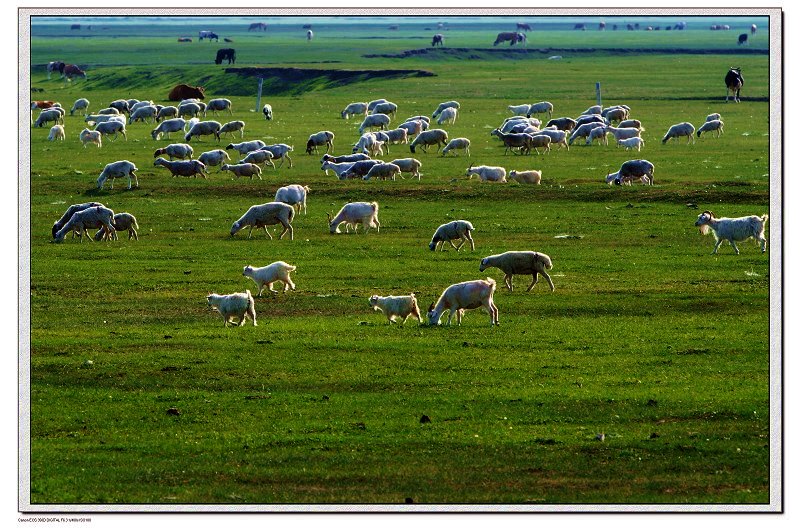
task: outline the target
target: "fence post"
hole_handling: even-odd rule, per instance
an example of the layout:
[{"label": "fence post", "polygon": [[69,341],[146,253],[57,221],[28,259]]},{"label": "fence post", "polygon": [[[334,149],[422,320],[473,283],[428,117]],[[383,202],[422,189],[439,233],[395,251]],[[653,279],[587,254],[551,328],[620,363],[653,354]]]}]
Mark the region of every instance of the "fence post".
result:
[{"label": "fence post", "polygon": [[263,84],[263,78],[259,76],[258,80],[258,84],[257,97],[255,111],[258,112],[260,111],[261,103],[262,88]]},{"label": "fence post", "polygon": [[595,85],[596,91],[596,97],[597,105],[598,105],[602,106],[601,97],[601,86],[600,82],[596,82],[596,87]]}]

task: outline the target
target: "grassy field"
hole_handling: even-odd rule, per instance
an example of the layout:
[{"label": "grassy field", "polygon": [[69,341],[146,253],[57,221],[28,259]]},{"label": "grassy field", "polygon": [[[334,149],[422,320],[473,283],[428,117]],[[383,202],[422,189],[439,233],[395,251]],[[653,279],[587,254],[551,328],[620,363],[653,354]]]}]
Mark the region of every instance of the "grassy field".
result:
[{"label": "grassy field", "polygon": [[[562,61],[546,61],[542,53],[508,60],[445,54],[406,59],[364,58],[364,52],[397,53],[428,44],[401,31],[397,39],[366,39],[367,28],[355,33],[322,33],[314,40],[234,34],[238,66],[289,66],[313,69],[423,69],[436,76],[370,80],[339,86],[325,85],[310,71],[307,92],[280,85],[263,99],[275,109],[273,122],[255,112],[255,81],[208,63],[219,45],[195,42],[182,48],[170,37],[125,35],[87,38],[35,35],[31,44],[33,98],[71,102],[87,96],[94,111],[116,98],[152,99],[162,105],[175,82],[206,85],[208,97],[230,97],[234,112],[214,119],[247,121],[245,138],[294,144],[294,167],[264,170],[263,181],[233,180],[212,169],[209,180],[174,179],[153,165],[153,150],[171,141],[150,139],[150,125],[130,124],[127,139],[83,149],[77,139],[84,118],[66,116],[67,141],[47,142],[48,129],[31,129],[30,204],[31,248],[30,503],[126,504],[435,503],[546,504],[766,504],[769,500],[769,261],[753,243],[743,243],[738,258],[726,244],[712,257],[713,238],[700,236],[692,224],[704,208],[727,217],[769,212],[768,55],[565,53]],[[347,103],[380,97],[397,102],[400,117],[431,113],[440,101],[458,99],[463,109],[448,135],[472,139],[471,158],[421,154],[422,180],[340,182],[319,170],[319,155],[304,154],[306,137],[322,129],[335,132],[335,153],[349,153],[359,122],[338,117]],[[594,144],[529,156],[506,155],[489,132],[508,115],[506,105],[549,100],[556,116],[575,116],[594,103],[594,82],[602,82],[604,104],[627,103],[646,128],[642,153]],[[477,271],[481,256],[517,249],[539,250],[552,256],[555,293],[543,282],[525,294],[526,277],[517,277],[515,291],[496,290],[501,325],[492,329],[485,311],[467,311],[461,327],[391,326],[368,306],[368,296],[415,293],[423,310],[451,283],[491,276],[503,284],[499,270]],[[205,295],[255,289],[240,269],[280,260],[296,265],[297,291],[256,299],[259,327],[223,328],[219,315],[207,309]],[[69,205],[94,200],[138,217],[140,241],[50,243],[50,227]],[[253,204],[271,201],[277,188],[290,182],[311,186],[307,215],[294,218],[295,241],[228,235],[231,223]],[[324,215],[356,199],[379,201],[381,233],[330,236]],[[426,247],[437,225],[460,217],[475,224],[476,251],[430,253]],[[541,186],[481,184],[463,177],[470,163],[543,170]],[[724,136],[699,138],[694,146],[659,141],[669,125],[686,120],[699,125],[710,112],[723,113]],[[622,34],[625,47],[640,49],[722,45],[683,37],[719,38],[720,32]],[[611,188],[603,180],[624,161],[640,157],[656,164],[654,187]],[[138,165],[140,188],[128,191],[123,182],[99,192],[94,183],[103,165],[124,158]],[[69,84],[46,79],[42,65],[57,58],[87,66],[88,79]],[[741,66],[746,80],[743,104],[724,104],[724,73],[732,65]],[[597,34],[552,31],[564,48],[598,47]],[[447,45],[485,49],[489,32],[448,40]],[[218,146],[208,139],[192,143],[195,155]],[[408,146],[397,145],[384,160],[409,156]]]}]

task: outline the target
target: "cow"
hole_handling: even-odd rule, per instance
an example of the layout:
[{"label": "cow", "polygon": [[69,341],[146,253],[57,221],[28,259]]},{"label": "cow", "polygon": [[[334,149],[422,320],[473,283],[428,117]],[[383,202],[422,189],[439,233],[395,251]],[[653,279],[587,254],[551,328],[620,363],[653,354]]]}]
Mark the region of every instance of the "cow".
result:
[{"label": "cow", "polygon": [[192,39],[188,37],[181,37],[176,40],[181,43],[190,42],[188,43],[192,42]]},{"label": "cow", "polygon": [[224,48],[217,51],[216,57],[214,62],[218,65],[222,63],[223,60],[227,60],[229,64],[235,64],[236,56],[235,49],[231,48]]},{"label": "cow", "polygon": [[575,24],[573,28],[573,30],[578,30],[585,31],[586,29],[586,25],[581,23],[582,24]]},{"label": "cow", "polygon": [[248,31],[267,31],[267,25],[264,23],[259,23],[253,23],[248,27]]},{"label": "cow", "polygon": [[79,24],[72,24],[70,28],[72,30],[79,30],[81,29],[81,25]]},{"label": "cow", "polygon": [[756,24],[752,24],[750,30],[751,35],[755,35],[757,30],[757,26]]},{"label": "cow", "polygon": [[204,88],[201,86],[194,87],[184,84],[178,84],[169,93],[168,100],[173,101],[180,101],[193,98],[198,99],[204,99]]},{"label": "cow", "polygon": [[65,82],[70,81],[75,77],[86,78],[86,73],[77,66],[72,64],[68,64],[64,66],[63,75]]},{"label": "cow", "polygon": [[443,41],[444,39],[442,34],[438,33],[433,36],[431,46],[434,47],[438,45],[443,47]]},{"label": "cow", "polygon": [[518,32],[521,31],[532,31],[532,30],[531,26],[527,23],[517,23],[516,26]]},{"label": "cow", "polygon": [[746,45],[748,41],[748,37],[747,33],[743,33],[739,35],[738,40],[738,45]]},{"label": "cow", "polygon": [[208,30],[201,30],[198,37],[201,42],[204,38],[210,40],[208,41],[214,40],[218,42],[219,38],[218,35]]},{"label": "cow", "polygon": [[626,24],[626,29],[629,31],[634,31],[634,26],[631,24]]},{"label": "cow", "polygon": [[64,69],[66,65],[64,62],[57,61],[53,61],[48,63],[46,68],[48,81],[50,79],[53,72],[59,72],[60,76],[63,76]]},{"label": "cow", "polygon": [[598,30],[600,31],[604,31],[606,28],[606,23],[603,21],[601,21],[598,25]]},{"label": "cow", "polygon": [[313,38],[314,35],[312,30],[310,28],[307,32],[307,41],[309,41],[310,42]]},{"label": "cow", "polygon": [[744,82],[741,72],[741,68],[730,68],[725,77],[726,91],[726,101],[727,103],[731,92],[733,94],[734,102],[740,102],[739,95]]},{"label": "cow", "polygon": [[511,46],[512,46],[518,42],[522,42],[526,40],[524,33],[510,32],[502,32],[497,35],[495,42],[492,44],[496,46],[501,43],[509,41]]}]

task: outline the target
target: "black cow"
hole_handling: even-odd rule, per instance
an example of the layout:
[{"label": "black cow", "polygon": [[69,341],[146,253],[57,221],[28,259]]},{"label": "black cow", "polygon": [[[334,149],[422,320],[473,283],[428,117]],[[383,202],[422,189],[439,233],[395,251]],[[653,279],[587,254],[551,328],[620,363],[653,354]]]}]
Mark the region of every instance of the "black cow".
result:
[{"label": "black cow", "polygon": [[431,46],[434,47],[438,45],[443,47],[443,35],[438,33],[433,36]]},{"label": "black cow", "polygon": [[745,33],[743,33],[739,35],[738,40],[738,45],[742,45],[747,44],[748,39],[748,35]]},{"label": "black cow", "polygon": [[214,63],[218,65],[221,64],[223,60],[227,60],[229,64],[235,64],[236,54],[235,49],[231,48],[218,49]]},{"label": "black cow", "polygon": [[741,72],[741,68],[730,68],[725,77],[726,91],[726,102],[728,102],[729,94],[732,93],[734,98],[734,102],[740,102],[739,96],[741,88],[743,87],[744,81]]}]

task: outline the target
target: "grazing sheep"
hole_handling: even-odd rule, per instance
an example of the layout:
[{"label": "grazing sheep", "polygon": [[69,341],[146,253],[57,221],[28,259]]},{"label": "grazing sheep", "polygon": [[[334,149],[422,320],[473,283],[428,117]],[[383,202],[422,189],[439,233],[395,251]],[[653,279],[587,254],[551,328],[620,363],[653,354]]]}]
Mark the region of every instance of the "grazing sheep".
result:
[{"label": "grazing sheep", "polygon": [[333,156],[329,154],[324,154],[321,159],[321,164],[327,161],[333,163],[347,163],[365,160],[369,160],[370,158],[367,154],[361,153],[352,153],[354,154],[349,154],[337,156]]},{"label": "grazing sheep", "polygon": [[265,120],[272,120],[273,118],[273,113],[271,105],[267,104],[266,103],[262,109],[262,113],[263,113],[265,117]]},{"label": "grazing sheep", "polygon": [[86,115],[90,104],[89,100],[84,98],[78,98],[74,103],[70,111],[70,115],[74,115],[74,111],[82,111],[82,115]]},{"label": "grazing sheep", "polygon": [[310,188],[307,186],[302,186],[298,184],[292,184],[287,186],[281,187],[277,190],[274,201],[278,202],[282,202],[296,207],[299,214],[301,207],[304,214],[307,214],[307,207],[306,202],[308,193],[310,192]]},{"label": "grazing sheep", "polygon": [[420,161],[413,158],[402,158],[393,160],[390,163],[397,165],[401,171],[401,178],[403,178],[402,173],[410,173],[412,177],[416,176],[421,181],[421,175],[419,171],[422,165]]},{"label": "grazing sheep", "polygon": [[129,240],[133,238],[138,241],[138,234],[137,230],[139,227],[136,219],[132,214],[123,212],[114,215],[111,223],[115,231],[108,233],[104,225],[94,236],[94,240],[98,241],[106,238],[106,239],[118,240],[118,232],[123,231],[128,231],[129,235]]},{"label": "grazing sheep", "polygon": [[[469,149],[470,145],[470,140],[466,138],[454,138],[443,148],[441,156],[444,157],[448,152],[458,150],[465,150],[469,158],[470,156],[471,158]],[[454,156],[458,156],[457,155],[454,151]]]},{"label": "grazing sheep", "polygon": [[415,116],[413,116],[406,119],[405,122],[414,121],[420,120],[429,125],[430,123],[431,118],[427,116],[419,115]]},{"label": "grazing sheep", "polygon": [[177,117],[179,118],[168,119],[161,122],[151,133],[152,138],[157,141],[164,135],[169,139],[170,133],[184,131],[184,127],[186,126],[186,122],[183,118]]},{"label": "grazing sheep", "polygon": [[221,165],[221,171],[230,171],[235,175],[237,179],[241,177],[249,177],[252,181],[253,176],[257,176],[259,180],[262,180],[261,173],[262,172],[260,166],[252,163],[241,163],[233,165],[225,164]]},{"label": "grazing sheep", "polygon": [[220,135],[221,123],[214,121],[201,121],[192,125],[188,133],[186,133],[184,137],[186,142],[190,142],[191,138],[197,136],[213,135],[217,141],[220,141]]},{"label": "grazing sheep", "polygon": [[552,103],[546,101],[535,103],[530,105],[527,114],[528,117],[535,114],[547,113],[549,120],[552,116],[553,107]]},{"label": "grazing sheep", "polygon": [[124,121],[110,120],[110,121],[98,123],[94,130],[99,132],[103,135],[113,135],[113,141],[115,141],[118,135],[121,134],[127,140],[126,130]]},{"label": "grazing sheep", "polygon": [[335,136],[333,132],[327,131],[321,131],[309,136],[307,143],[306,151],[309,155],[313,152],[317,152],[317,147],[324,145],[326,146],[326,153],[333,150],[333,143]]},{"label": "grazing sheep", "polygon": [[606,181],[609,185],[616,184],[629,184],[634,180],[641,180],[643,184],[654,184],[654,165],[646,160],[638,159],[636,160],[630,160],[623,163],[618,171],[607,175]]},{"label": "grazing sheep", "polygon": [[171,173],[173,177],[181,176],[190,177],[197,177],[198,174],[207,179],[207,174],[205,170],[205,166],[201,161],[194,160],[169,161],[160,157],[154,160],[154,166],[162,166],[168,169]]},{"label": "grazing sheep", "polygon": [[431,129],[419,133],[410,145],[410,152],[415,153],[416,146],[419,145],[423,151],[427,153],[427,147],[431,145],[437,145],[437,152],[448,142],[448,136],[446,131],[442,129]]},{"label": "grazing sheep", "polygon": [[102,205],[96,205],[81,210],[75,211],[63,225],[54,235],[54,241],[58,243],[62,242],[68,232],[75,231],[78,235],[82,244],[84,232],[87,236],[87,240],[93,241],[89,231],[91,229],[105,228],[107,233],[113,233],[115,230],[112,223],[114,211]]},{"label": "grazing sheep", "polygon": [[398,166],[391,163],[380,163],[372,166],[367,173],[363,176],[363,180],[370,180],[371,178],[390,179],[394,181],[401,172],[400,168]]},{"label": "grazing sheep", "polygon": [[97,111],[97,115],[121,115],[123,112],[116,107],[106,107],[108,108],[104,108]]},{"label": "grazing sheep", "polygon": [[398,108],[396,104],[388,101],[382,103],[376,104],[370,112],[373,115],[377,114],[394,115],[396,116],[397,108]]},{"label": "grazing sheep", "polygon": [[622,121],[618,124],[618,128],[636,128],[641,131],[645,131],[645,130],[640,121],[636,119],[629,119]]},{"label": "grazing sheep", "polygon": [[678,124],[671,126],[665,135],[662,140],[662,144],[666,144],[669,139],[674,138],[678,139],[679,137],[686,136],[687,138],[687,144],[694,142],[694,136],[695,128],[690,122],[683,122]]},{"label": "grazing sheep", "polygon": [[568,133],[565,131],[553,129],[546,129],[548,128],[537,131],[533,134],[534,138],[537,135],[545,135],[551,138],[551,146],[556,144],[569,150],[569,146],[567,142],[568,137]]},{"label": "grazing sheep", "polygon": [[386,99],[380,98],[382,99],[378,99],[370,101],[367,105],[367,111],[368,113],[372,113],[372,112],[377,105],[388,102]]},{"label": "grazing sheep", "polygon": [[65,137],[65,133],[64,126],[58,124],[51,127],[48,137],[48,141],[60,140],[64,141]]},{"label": "grazing sheep", "polygon": [[526,171],[521,171],[511,170],[508,174],[508,178],[516,181],[521,184],[541,184],[541,171],[532,170]]},{"label": "grazing sheep", "polygon": [[429,125],[427,122],[420,120],[410,120],[412,121],[407,121],[397,126],[397,128],[405,130],[408,136],[418,135],[420,133],[428,129]]},{"label": "grazing sheep", "polygon": [[205,108],[203,112],[203,116],[206,116],[207,111],[212,111],[216,115],[220,111],[227,110],[231,116],[232,114],[232,104],[229,99],[221,98],[216,98],[208,101]]},{"label": "grazing sheep", "polygon": [[380,232],[380,223],[378,219],[378,212],[379,206],[377,202],[351,202],[344,205],[334,218],[328,213],[329,228],[331,234],[339,233],[339,224],[344,223],[348,234],[350,225],[354,225],[354,231],[357,231],[358,224],[364,224],[364,234],[367,234],[371,227],[376,227],[378,232]]},{"label": "grazing sheep", "polygon": [[88,128],[84,128],[79,135],[79,138],[85,149],[88,143],[94,143],[99,149],[102,145],[101,132],[90,130]]},{"label": "grazing sheep", "polygon": [[480,264],[479,271],[483,272],[486,268],[496,267],[505,273],[504,281],[510,292],[513,291],[513,275],[532,275],[532,282],[527,289],[528,293],[538,283],[538,275],[542,275],[549,284],[552,292],[555,289],[551,278],[546,271],[552,268],[552,262],[549,256],[542,253],[531,251],[509,251],[501,254],[489,256],[482,259]]},{"label": "grazing sheep", "polygon": [[547,122],[546,127],[555,126],[558,130],[571,131],[577,127],[577,122],[571,118],[565,117],[561,117],[563,118],[551,119]]},{"label": "grazing sheep", "polygon": [[224,150],[235,150],[242,156],[246,155],[251,152],[264,149],[266,145],[263,141],[259,140],[252,140],[252,141],[237,143],[231,143],[226,146]]},{"label": "grazing sheep", "polygon": [[42,127],[49,122],[53,122],[54,124],[58,124],[63,122],[63,117],[60,111],[59,111],[54,108],[49,109],[41,111],[34,124],[35,127]]},{"label": "grazing sheep", "polygon": [[586,140],[586,145],[590,145],[593,140],[597,139],[599,143],[606,145],[608,144],[607,137],[608,132],[606,126],[600,126],[590,130]]},{"label": "grazing sheep", "polygon": [[602,110],[602,106],[600,105],[595,105],[588,108],[583,113],[582,111],[581,115],[593,115],[597,114],[597,115],[601,114]]},{"label": "grazing sheep", "polygon": [[377,132],[378,139],[385,144],[387,153],[389,153],[389,144],[408,144],[408,131],[403,128],[397,128],[395,129]]},{"label": "grazing sheep", "polygon": [[437,119],[437,123],[440,125],[447,123],[448,124],[454,124],[457,118],[458,114],[458,110],[454,107],[450,107],[443,110]]},{"label": "grazing sheep", "polygon": [[433,113],[431,118],[437,118],[442,112],[448,108],[460,109],[460,104],[456,101],[450,101],[441,103]]},{"label": "grazing sheep", "polygon": [[[430,251],[436,251],[437,246],[442,251],[444,251],[444,243],[447,242],[457,251],[469,240],[472,252],[475,248],[474,241],[470,233],[475,230],[471,223],[465,220],[456,220],[445,224],[440,225],[436,230],[429,245]],[[453,242],[456,238],[462,240],[457,247]]]},{"label": "grazing sheep", "polygon": [[[376,156],[383,155],[383,148],[384,141],[379,140],[378,136],[381,132],[376,133],[368,132],[363,134],[353,148],[353,154],[361,153],[362,154],[366,154],[370,156]],[[384,136],[387,142],[389,137],[384,135]]]},{"label": "grazing sheep", "polygon": [[430,326],[439,325],[441,316],[445,310],[449,310],[447,325],[450,325],[454,312],[457,318],[457,324],[460,326],[464,310],[484,307],[489,313],[492,326],[499,325],[499,312],[493,301],[493,295],[496,289],[496,282],[491,277],[483,280],[468,281],[454,284],[445,289],[437,301],[431,304],[427,314]]},{"label": "grazing sheep", "polygon": [[508,133],[515,129],[531,126],[537,128],[541,126],[541,121],[535,118],[529,118],[522,116],[514,116],[504,120],[499,128],[501,132]]},{"label": "grazing sheep", "polygon": [[227,152],[223,150],[219,149],[213,150],[202,153],[198,158],[198,162],[199,161],[208,167],[209,166],[218,166],[225,162],[231,160]]},{"label": "grazing sheep", "polygon": [[267,226],[280,224],[284,227],[278,239],[282,239],[286,232],[289,232],[290,240],[293,240],[293,228],[291,223],[295,215],[295,210],[293,206],[280,202],[270,202],[268,203],[251,206],[245,214],[232,224],[230,235],[232,237],[239,231],[245,227],[250,227],[248,238],[251,238],[253,227],[258,228],[263,228],[269,239],[273,238],[267,229]]},{"label": "grazing sheep", "polygon": [[527,116],[530,112],[531,104],[523,104],[521,105],[508,105],[507,109],[512,112],[513,115],[518,116]]},{"label": "grazing sheep", "polygon": [[137,167],[131,162],[127,160],[122,160],[107,164],[99,176],[96,181],[98,189],[102,190],[104,184],[106,180],[111,180],[110,186],[112,190],[113,188],[114,179],[119,178],[128,178],[128,189],[132,189],[132,182],[135,182],[137,188],[139,187],[137,175],[135,173]]},{"label": "grazing sheep", "polygon": [[178,116],[182,117],[186,116],[193,117],[198,117],[202,110],[199,103],[190,102],[186,103],[181,103],[178,107]]},{"label": "grazing sheep", "polygon": [[604,114],[600,114],[604,117],[610,122],[620,122],[626,120],[628,117],[628,112],[625,108],[619,107],[608,109],[608,111]]},{"label": "grazing sheep", "polygon": [[579,127],[584,124],[589,123],[601,123],[604,125],[609,125],[608,121],[600,115],[591,114],[593,115],[585,115],[579,116],[576,120],[576,126]]},{"label": "grazing sheep", "polygon": [[52,235],[54,239],[58,231],[62,229],[75,213],[81,211],[94,207],[100,206],[104,207],[103,203],[95,202],[86,202],[88,203],[76,204],[71,205],[61,217],[60,219],[55,222],[52,227]]},{"label": "grazing sheep", "polygon": [[638,128],[619,128],[608,125],[604,127],[605,133],[611,133],[618,142],[621,139],[628,139],[641,136],[641,130]]},{"label": "grazing sheep", "polygon": [[290,288],[295,291],[296,287],[291,279],[290,273],[296,270],[296,267],[282,261],[278,261],[263,267],[259,267],[255,268],[249,265],[243,267],[243,275],[252,279],[259,288],[257,297],[261,297],[265,286],[272,293],[278,293],[271,285],[276,282],[282,282],[284,294]]},{"label": "grazing sheep", "polygon": [[289,168],[292,168],[292,161],[288,153],[293,151],[293,147],[285,144],[276,144],[272,145],[266,145],[259,150],[269,150],[273,155],[273,159],[280,159],[281,161],[279,167],[281,167],[285,159],[289,161]]},{"label": "grazing sheep", "polygon": [[127,100],[121,99],[111,101],[113,102],[109,103],[108,108],[112,108],[116,109],[120,113],[130,113],[130,106]]},{"label": "grazing sheep", "polygon": [[767,242],[764,232],[768,217],[767,213],[760,217],[755,215],[736,218],[717,218],[712,211],[705,211],[698,216],[695,226],[700,228],[700,232],[705,235],[712,231],[716,241],[712,254],[716,254],[719,247],[726,239],[733,248],[737,256],[741,254],[735,242],[747,240],[752,237],[761,245],[762,254],[766,251]]},{"label": "grazing sheep", "polygon": [[158,113],[158,111],[155,106],[148,106],[150,105],[140,107],[131,112],[128,120],[128,124],[132,124],[132,123],[137,121],[141,121],[146,123],[149,118],[155,120],[155,118]]},{"label": "grazing sheep", "polygon": [[552,141],[551,137],[547,135],[542,134],[532,135],[530,146],[532,148],[537,152],[537,155],[540,154],[538,148],[543,148],[545,153],[550,152],[550,145]]},{"label": "grazing sheep", "polygon": [[128,101],[129,107],[129,113],[133,113],[140,108],[151,106],[155,106],[155,104],[152,100],[142,101],[137,101],[134,99]]},{"label": "grazing sheep", "polygon": [[244,133],[245,121],[236,120],[224,124],[219,131],[220,135],[227,133],[231,134],[232,137],[235,137],[235,132],[240,131],[240,138],[243,138]]},{"label": "grazing sheep", "polygon": [[640,151],[642,146],[644,146],[644,140],[640,137],[634,137],[626,139],[621,139],[617,140],[617,147],[622,146],[629,150],[635,147],[637,151]]},{"label": "grazing sheep", "polygon": [[474,168],[471,164],[466,173],[471,181],[473,175],[478,175],[482,182],[488,181],[493,182],[506,183],[506,170],[502,167],[481,165]]},{"label": "grazing sheep", "polygon": [[505,133],[498,129],[494,129],[490,134],[499,138],[505,147],[504,155],[507,155],[510,149],[513,155],[515,149],[519,149],[520,153],[524,154],[530,152],[533,135],[522,133]]},{"label": "grazing sheep", "polygon": [[712,113],[707,116],[705,122],[716,120],[721,120],[721,114],[717,113]]},{"label": "grazing sheep", "polygon": [[345,162],[337,163],[330,161],[323,161],[321,168],[327,176],[328,170],[332,170],[336,174],[339,179],[344,179],[343,176],[345,173],[351,169],[355,162]]},{"label": "grazing sheep", "polygon": [[156,158],[160,156],[167,155],[171,161],[175,158],[182,159],[192,159],[193,155],[193,148],[187,144],[170,144],[170,145],[155,150],[153,157]]},{"label": "grazing sheep", "polygon": [[178,108],[174,106],[162,106],[158,111],[156,118],[156,122],[159,122],[168,118],[178,118]]},{"label": "grazing sheep", "polygon": [[710,121],[706,121],[697,131],[697,137],[700,137],[701,133],[706,132],[716,131],[718,138],[724,132],[723,128],[725,124],[720,120],[712,120]]},{"label": "grazing sheep", "polygon": [[273,169],[277,169],[272,160],[273,156],[272,152],[265,150],[256,150],[248,153],[241,161],[241,163],[259,164],[263,164],[265,168],[268,163]]},{"label": "grazing sheep", "polygon": [[238,326],[243,326],[248,316],[253,322],[253,326],[257,326],[255,307],[255,302],[249,290],[243,293],[236,293],[228,295],[219,295],[211,292],[207,297],[208,306],[216,310],[222,315],[224,322],[224,326],[228,328],[228,323],[235,317],[239,319]]},{"label": "grazing sheep", "polygon": [[349,119],[350,116],[361,115],[367,115],[367,103],[357,102],[354,103],[350,103],[341,113],[342,119]]},{"label": "grazing sheep", "polygon": [[378,164],[383,164],[384,162],[380,160],[374,160],[371,159],[354,162],[348,169],[341,173],[337,173],[340,180],[358,178],[363,178],[372,168],[374,166]]},{"label": "grazing sheep", "polygon": [[421,323],[422,321],[420,312],[415,295],[413,293],[406,296],[382,296],[374,295],[369,298],[370,306],[376,311],[381,311],[387,318],[390,324],[394,323],[395,318],[401,319],[403,325],[411,315]]},{"label": "grazing sheep", "polygon": [[592,122],[581,125],[571,134],[568,144],[571,145],[576,139],[583,138],[589,138],[591,131],[597,128],[606,126],[600,122]]},{"label": "grazing sheep", "polygon": [[88,124],[91,126],[101,123],[113,121],[118,121],[124,124],[126,121],[125,117],[121,115],[87,115],[84,120]]},{"label": "grazing sheep", "polygon": [[385,114],[371,114],[366,116],[359,127],[359,135],[363,135],[364,131],[368,129],[373,129],[377,127],[381,130],[385,130],[389,124],[391,120],[389,116]]}]

